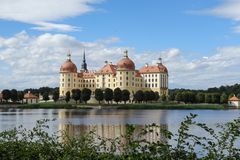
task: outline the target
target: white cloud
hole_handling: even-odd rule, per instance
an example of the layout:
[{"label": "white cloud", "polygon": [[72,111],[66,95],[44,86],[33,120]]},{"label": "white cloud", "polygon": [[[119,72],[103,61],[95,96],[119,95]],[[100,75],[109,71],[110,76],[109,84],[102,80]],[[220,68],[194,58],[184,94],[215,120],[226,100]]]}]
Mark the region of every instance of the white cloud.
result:
[{"label": "white cloud", "polygon": [[[210,9],[206,9],[201,11],[195,11],[192,13],[200,13],[212,15],[224,18],[230,19],[234,21],[239,22],[240,20],[240,1],[238,0],[224,0],[222,1],[224,2],[219,5]],[[233,31],[239,33],[240,33],[240,25],[236,25],[238,26],[233,27]]]},{"label": "white cloud", "polygon": [[0,85],[0,89],[7,88],[23,88],[47,86],[58,86],[59,68],[66,58],[66,53],[69,48],[72,52],[72,58],[75,64],[80,67],[82,58],[83,50],[86,49],[86,53],[88,68],[93,70],[100,69],[104,64],[105,60],[115,63],[121,58],[125,49],[129,49],[129,57],[134,60],[137,69],[141,68],[147,62],[153,64],[155,64],[157,58],[162,57],[163,59],[163,63],[168,67],[170,79],[170,84],[171,88],[177,87],[194,88],[204,88],[223,85],[226,84],[233,84],[239,82],[240,76],[239,71],[240,65],[239,61],[240,57],[240,46],[225,47],[216,49],[216,53],[211,56],[202,58],[197,60],[188,60],[180,49],[172,48],[164,51],[136,53],[135,49],[130,47],[114,47],[114,44],[120,40],[116,37],[98,40],[93,42],[85,42],[77,40],[76,38],[65,34],[50,34],[48,33],[37,36],[30,36],[24,31],[12,37],[6,38],[0,37],[0,77],[1,81]]},{"label": "white cloud", "polygon": [[65,24],[47,23],[49,22],[40,22],[36,23],[33,23],[39,26],[36,27],[32,27],[32,29],[43,31],[52,31],[50,30],[57,31],[65,32],[74,31],[81,31],[80,27],[73,26]]},{"label": "white cloud", "polygon": [[102,2],[104,0],[40,0],[36,1],[30,0],[0,0],[0,19],[5,20],[9,20],[33,24],[38,26],[32,28],[34,29],[47,31],[46,30],[76,31],[80,29],[78,27],[65,24],[55,24],[55,21],[60,20],[71,17],[75,17],[89,12],[96,11],[92,5]]}]

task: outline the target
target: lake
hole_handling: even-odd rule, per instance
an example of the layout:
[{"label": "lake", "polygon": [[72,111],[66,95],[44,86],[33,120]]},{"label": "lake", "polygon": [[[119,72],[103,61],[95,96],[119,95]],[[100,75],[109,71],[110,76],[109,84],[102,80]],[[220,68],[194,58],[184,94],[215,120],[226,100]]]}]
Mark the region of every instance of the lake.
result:
[{"label": "lake", "polygon": [[[163,127],[168,129],[174,133],[176,133],[182,120],[183,121],[185,117],[191,113],[199,115],[195,120],[199,122],[206,123],[210,127],[214,128],[218,123],[222,124],[237,118],[240,117],[240,110],[127,110],[105,109],[0,109],[0,131],[2,131],[23,125],[24,128],[30,129],[34,127],[37,120],[46,119],[57,119],[54,121],[50,121],[48,124],[50,128],[48,132],[53,133],[60,130],[65,132],[71,136],[75,135],[82,132],[87,132],[94,129],[98,135],[103,137],[110,138],[118,137],[126,131],[126,124],[131,124],[135,125],[137,129],[143,129],[145,124],[150,124],[155,123]],[[192,132],[200,135],[202,131],[195,127],[192,128]],[[152,134],[145,138],[154,141],[160,138],[158,137],[154,137]],[[157,133],[159,131],[156,129]]]}]

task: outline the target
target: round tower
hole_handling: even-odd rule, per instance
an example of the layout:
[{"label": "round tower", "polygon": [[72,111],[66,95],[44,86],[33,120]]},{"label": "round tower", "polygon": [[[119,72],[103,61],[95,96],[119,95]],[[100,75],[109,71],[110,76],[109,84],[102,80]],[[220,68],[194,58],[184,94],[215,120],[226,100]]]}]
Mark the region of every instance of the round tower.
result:
[{"label": "round tower", "polygon": [[67,59],[62,65],[60,69],[60,83],[59,92],[60,96],[65,96],[66,94],[66,92],[70,91],[70,94],[73,88],[77,87],[77,68],[75,64],[71,61],[71,55],[70,53],[66,56],[68,57]]}]

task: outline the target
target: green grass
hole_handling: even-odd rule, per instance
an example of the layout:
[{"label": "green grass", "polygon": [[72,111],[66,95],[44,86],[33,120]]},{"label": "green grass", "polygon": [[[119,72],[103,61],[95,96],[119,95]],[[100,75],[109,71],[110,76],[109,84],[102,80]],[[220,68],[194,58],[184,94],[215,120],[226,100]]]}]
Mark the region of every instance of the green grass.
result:
[{"label": "green grass", "polygon": [[224,107],[223,105],[207,104],[168,104],[154,103],[150,103],[148,104],[132,104],[120,105],[116,108],[119,109],[211,109],[213,110],[224,109]]},{"label": "green grass", "polygon": [[81,105],[82,106],[71,104],[70,102],[69,104],[65,103],[61,103],[47,102],[43,102],[45,103],[29,104],[23,104],[18,106],[18,108],[31,109],[90,109],[92,108],[87,106],[83,106]]},{"label": "green grass", "polygon": [[[145,104],[142,103],[140,104],[100,104],[100,106],[104,107],[104,108],[123,109],[169,109],[167,110],[176,109],[208,109],[215,110],[224,109],[224,105],[210,104],[186,104],[166,103],[151,103]],[[77,109],[91,109],[95,106],[99,106],[99,104],[75,104],[75,102],[68,103],[68,104],[64,102],[56,102],[58,103],[50,102],[43,102],[45,103],[31,104],[24,104],[18,105],[18,108],[31,109]]]}]

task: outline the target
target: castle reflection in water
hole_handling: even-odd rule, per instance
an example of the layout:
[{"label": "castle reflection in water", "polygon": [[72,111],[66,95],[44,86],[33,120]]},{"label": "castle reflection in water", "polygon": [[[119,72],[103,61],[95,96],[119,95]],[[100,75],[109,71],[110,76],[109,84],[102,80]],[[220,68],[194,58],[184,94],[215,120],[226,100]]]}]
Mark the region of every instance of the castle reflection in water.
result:
[{"label": "castle reflection in water", "polygon": [[[91,111],[90,111],[86,114],[79,112],[64,111],[58,113],[58,118],[63,120],[66,119],[74,119],[78,122],[74,123],[75,122],[67,123],[69,122],[63,123],[59,123],[59,125],[58,130],[63,131],[63,132],[71,137],[76,136],[83,133],[88,133],[93,130],[95,134],[99,137],[110,139],[114,139],[118,137],[120,137],[126,134],[127,130],[127,118],[133,116],[130,110],[127,115],[125,110],[123,115],[122,113],[121,115],[121,110],[114,111],[112,112],[117,112],[110,115],[108,114],[103,114],[104,111],[97,110],[93,110]],[[149,142],[158,142],[156,141],[166,142],[166,139],[162,136],[161,131],[161,130],[165,129],[164,130],[168,129],[167,125],[161,123],[161,119],[164,119],[165,115],[158,115],[159,119],[157,124],[156,126],[152,126],[148,129],[150,129],[153,131],[149,132],[143,136],[141,136],[141,139],[144,139]],[[144,124],[138,124],[140,123],[132,125],[136,128],[132,136],[136,139],[140,138],[138,136],[140,132],[144,129],[146,129],[146,125]],[[90,121],[91,122],[86,122],[86,119]],[[100,117],[96,117],[96,115],[102,116]],[[96,113],[101,111],[101,114]],[[115,122],[114,119],[118,119]]]}]

